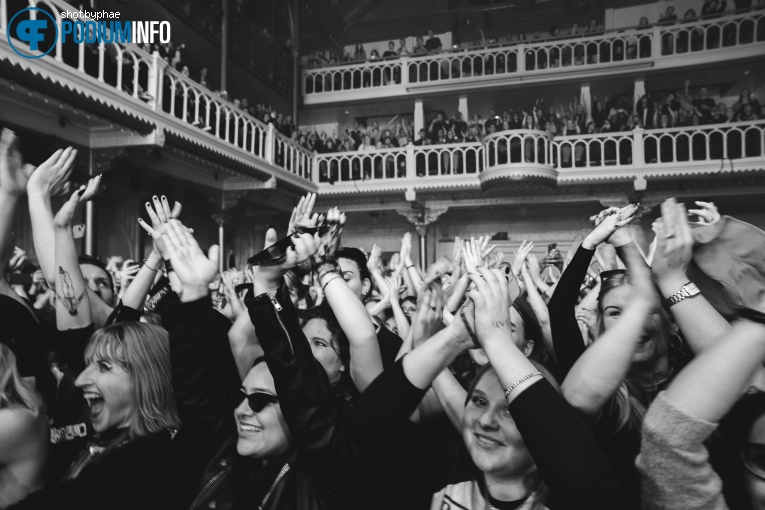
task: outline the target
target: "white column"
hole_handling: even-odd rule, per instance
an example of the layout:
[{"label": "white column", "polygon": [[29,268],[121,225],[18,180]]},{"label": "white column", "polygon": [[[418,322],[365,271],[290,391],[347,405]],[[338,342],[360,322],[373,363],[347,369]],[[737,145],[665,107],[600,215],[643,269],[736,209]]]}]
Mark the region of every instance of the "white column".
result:
[{"label": "white column", "polygon": [[640,98],[646,94],[645,83],[645,77],[639,76],[634,79],[633,105],[633,113],[637,113],[636,111],[636,107],[639,102]]},{"label": "white column", "polygon": [[588,123],[592,121],[592,105],[590,85],[589,83],[582,83],[581,88],[579,101],[583,104],[586,110],[587,118]]},{"label": "white column", "polygon": [[469,121],[468,103],[467,96],[459,96],[458,110],[462,115],[463,120]]},{"label": "white column", "polygon": [[227,260],[224,250],[224,223],[222,220],[219,224],[218,240],[219,248],[219,272],[221,273],[224,271]]},{"label": "white column", "polygon": [[424,129],[425,125],[423,105],[423,101],[420,99],[415,100],[414,117],[414,136],[416,140],[420,129]]}]

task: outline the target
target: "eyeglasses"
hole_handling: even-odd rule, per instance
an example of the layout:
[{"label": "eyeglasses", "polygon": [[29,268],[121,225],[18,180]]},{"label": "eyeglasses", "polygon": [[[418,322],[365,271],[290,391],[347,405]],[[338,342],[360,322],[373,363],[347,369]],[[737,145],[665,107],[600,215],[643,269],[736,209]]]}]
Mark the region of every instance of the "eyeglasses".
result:
[{"label": "eyeglasses", "polygon": [[278,403],[279,400],[277,396],[264,392],[256,392],[248,394],[241,390],[239,392],[239,396],[236,407],[240,405],[242,401],[246,399],[251,410],[256,413],[260,412],[268,405]]},{"label": "eyeglasses", "polygon": [[251,265],[257,265],[264,266],[277,265],[282,263],[286,260],[287,250],[294,246],[292,238],[300,234],[314,234],[318,232],[322,237],[329,232],[330,226],[325,225],[318,227],[299,227],[295,233],[280,240],[248,259],[247,263]]},{"label": "eyeglasses", "polygon": [[765,481],[765,444],[751,443],[743,443],[741,450],[741,455],[745,469],[754,476]]}]

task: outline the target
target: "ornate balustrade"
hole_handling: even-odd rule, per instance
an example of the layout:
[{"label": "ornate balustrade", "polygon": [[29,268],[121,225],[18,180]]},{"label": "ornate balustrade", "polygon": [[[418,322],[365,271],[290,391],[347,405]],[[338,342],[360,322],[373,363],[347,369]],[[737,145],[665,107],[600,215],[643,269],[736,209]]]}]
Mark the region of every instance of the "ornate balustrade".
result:
[{"label": "ornate balustrade", "polygon": [[694,60],[677,60],[676,56],[703,52],[706,59],[728,59],[731,55],[726,52],[715,53],[711,51],[765,44],[765,11],[760,10],[672,25],[656,25],[649,27],[605,32],[596,35],[567,37],[536,42],[526,41],[514,44],[473,50],[454,50],[441,53],[362,63],[351,63],[303,70],[303,95],[307,104],[387,96],[405,95],[414,90],[421,93],[431,86],[486,83],[490,85],[502,78],[544,79],[551,74],[573,71],[599,72],[610,69],[614,72],[628,72],[631,65],[673,66],[696,64]]},{"label": "ornate balustrade", "polygon": [[618,178],[625,179],[648,175],[655,176],[687,175],[719,172],[722,164],[733,171],[747,169],[765,170],[765,120],[736,123],[647,130],[637,129],[631,132],[605,133],[553,137],[544,131],[518,130],[495,133],[478,142],[460,144],[413,146],[365,151],[318,154],[314,156],[314,177],[322,193],[351,193],[414,188],[438,188],[491,186],[493,181],[529,181],[548,184],[571,181],[594,181]]},{"label": "ornate balustrade", "polygon": [[[8,11],[8,0],[0,0],[0,60],[8,61],[36,74],[54,81],[94,100],[135,116],[154,126],[160,134],[153,139],[162,144],[165,131],[190,140],[219,154],[226,154],[235,160],[260,169],[298,186],[313,189],[311,180],[312,154],[303,147],[276,132],[272,125],[266,125],[198,83],[167,65],[157,53],[149,54],[135,44],[110,43],[76,44],[70,41],[63,44],[60,36],[47,56],[30,50],[28,44],[15,38],[15,34],[6,34],[9,19],[15,14]],[[60,34],[62,30],[61,11],[80,11],[61,0],[29,0],[29,5],[51,13]],[[30,11],[32,16],[45,16],[37,11]],[[86,18],[79,21],[93,21]],[[29,13],[19,15],[29,17]]]}]

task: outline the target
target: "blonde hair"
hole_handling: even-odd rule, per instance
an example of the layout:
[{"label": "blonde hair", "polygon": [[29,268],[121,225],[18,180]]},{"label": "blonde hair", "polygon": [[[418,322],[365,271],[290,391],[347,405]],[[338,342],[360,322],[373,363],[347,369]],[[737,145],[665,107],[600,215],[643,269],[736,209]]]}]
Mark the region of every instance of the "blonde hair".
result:
[{"label": "blonde hair", "polygon": [[166,330],[154,325],[131,322],[123,322],[99,329],[93,334],[85,351],[86,362],[102,359],[118,364],[131,376],[132,390],[136,410],[129,427],[129,435],[133,438],[144,436],[164,430],[174,430],[181,426],[172,389],[169,353],[169,336]]},{"label": "blonde hair", "polygon": [[18,406],[28,408],[37,416],[43,409],[43,404],[41,398],[32,385],[22,378],[18,371],[16,363],[16,356],[7,345],[0,343],[0,409]]}]

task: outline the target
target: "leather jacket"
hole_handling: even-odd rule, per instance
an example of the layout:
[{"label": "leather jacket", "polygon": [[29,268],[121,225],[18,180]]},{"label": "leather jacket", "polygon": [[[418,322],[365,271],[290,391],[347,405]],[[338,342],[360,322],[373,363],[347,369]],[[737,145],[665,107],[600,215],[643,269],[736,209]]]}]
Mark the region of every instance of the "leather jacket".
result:
[{"label": "leather jacket", "polygon": [[314,357],[302,330],[286,286],[282,285],[274,297],[263,294],[247,300],[246,304],[275,384],[281,410],[290,431],[291,449],[268,462],[238,456],[236,449],[238,436],[234,418],[234,394],[241,382],[234,384],[229,375],[237,373],[228,342],[226,326],[213,308],[209,296],[194,302],[172,304],[168,310],[167,324],[170,334],[173,383],[182,424],[182,435],[193,451],[195,467],[202,476],[191,509],[236,509],[323,510],[349,508],[350,494],[360,486],[358,454],[343,428],[326,373],[321,365]]}]

